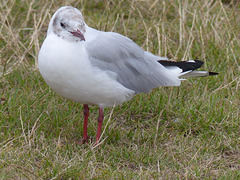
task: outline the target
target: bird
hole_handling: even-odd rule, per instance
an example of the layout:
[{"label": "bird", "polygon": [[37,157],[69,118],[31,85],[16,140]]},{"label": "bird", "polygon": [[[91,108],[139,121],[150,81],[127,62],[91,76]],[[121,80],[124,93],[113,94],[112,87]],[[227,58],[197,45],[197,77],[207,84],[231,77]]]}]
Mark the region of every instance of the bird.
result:
[{"label": "bird", "polygon": [[87,131],[89,112],[89,105],[96,105],[99,107],[98,124],[96,135],[96,144],[100,143],[101,130],[104,117],[104,108],[119,105],[131,99],[136,95],[140,93],[150,93],[152,89],[162,86],[180,86],[182,80],[186,77],[194,77],[216,75],[219,73],[206,71],[194,71],[203,65],[203,62],[199,60],[179,61],[172,61],[165,57],[160,57],[144,50],[131,39],[116,32],[105,32],[89,27],[85,22],[82,14],[78,9],[71,6],[62,6],[53,15],[49,23],[46,37],[39,51],[38,60],[39,70],[43,78],[53,91],[70,100],[83,104],[84,119],[83,128],[83,136],[82,143],[88,143],[90,138]]}]

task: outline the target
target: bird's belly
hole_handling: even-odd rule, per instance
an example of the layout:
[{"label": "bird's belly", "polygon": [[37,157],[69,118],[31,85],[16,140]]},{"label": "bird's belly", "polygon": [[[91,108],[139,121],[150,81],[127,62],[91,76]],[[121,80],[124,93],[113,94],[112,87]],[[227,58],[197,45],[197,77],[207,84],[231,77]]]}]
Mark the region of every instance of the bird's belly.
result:
[{"label": "bird's belly", "polygon": [[78,73],[75,74],[71,72],[72,73],[65,72],[65,77],[59,76],[56,74],[50,78],[45,76],[44,78],[48,85],[55,91],[61,95],[67,98],[80,103],[85,104],[95,104],[104,107],[108,106],[112,106],[115,104],[120,104],[132,98],[134,92],[124,87],[113,79],[109,78],[106,74],[102,73],[96,74],[89,74],[89,75]]}]

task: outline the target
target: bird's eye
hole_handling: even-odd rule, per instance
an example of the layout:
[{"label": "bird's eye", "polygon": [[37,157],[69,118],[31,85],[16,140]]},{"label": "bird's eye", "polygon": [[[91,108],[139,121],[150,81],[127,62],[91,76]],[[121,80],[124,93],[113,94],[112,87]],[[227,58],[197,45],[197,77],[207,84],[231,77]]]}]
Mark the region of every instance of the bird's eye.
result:
[{"label": "bird's eye", "polygon": [[60,23],[61,27],[64,28],[65,28],[65,24],[61,22]]}]

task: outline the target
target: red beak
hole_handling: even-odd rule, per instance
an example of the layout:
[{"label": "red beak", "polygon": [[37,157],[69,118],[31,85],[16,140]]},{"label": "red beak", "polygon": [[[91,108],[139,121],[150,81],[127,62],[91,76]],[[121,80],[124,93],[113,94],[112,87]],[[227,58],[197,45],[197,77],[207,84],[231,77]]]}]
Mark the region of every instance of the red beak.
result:
[{"label": "red beak", "polygon": [[85,41],[85,38],[83,34],[77,29],[77,31],[68,31],[74,36],[80,38],[81,41]]}]

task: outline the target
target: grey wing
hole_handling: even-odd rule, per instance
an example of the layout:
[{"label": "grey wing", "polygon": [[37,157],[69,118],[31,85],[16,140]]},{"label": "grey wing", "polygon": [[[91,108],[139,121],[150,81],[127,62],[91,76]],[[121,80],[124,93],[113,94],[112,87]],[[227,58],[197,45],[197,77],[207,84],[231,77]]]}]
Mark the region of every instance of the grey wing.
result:
[{"label": "grey wing", "polygon": [[110,32],[100,32],[94,40],[89,42],[86,47],[92,65],[104,71],[115,79],[127,88],[132,90],[136,93],[144,92],[145,93],[151,91],[151,89],[161,86],[176,86],[180,85],[180,81],[177,76],[173,74],[167,69],[157,62],[160,58],[148,52],[143,51],[141,48],[130,39],[126,37],[116,33]]}]

